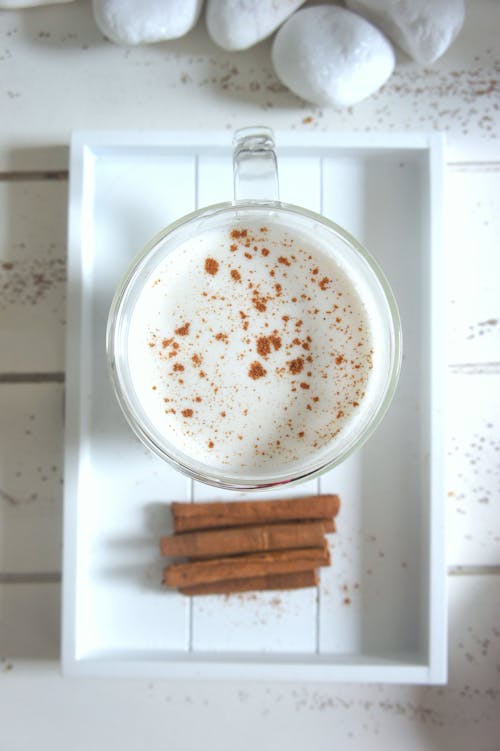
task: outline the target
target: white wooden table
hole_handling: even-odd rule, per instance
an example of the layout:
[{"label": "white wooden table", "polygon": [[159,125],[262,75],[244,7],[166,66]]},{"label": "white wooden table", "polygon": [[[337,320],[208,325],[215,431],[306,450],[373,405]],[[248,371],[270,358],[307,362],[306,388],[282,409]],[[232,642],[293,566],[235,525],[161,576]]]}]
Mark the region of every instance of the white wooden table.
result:
[{"label": "white wooden table", "polygon": [[[106,42],[95,27],[88,2],[0,13],[0,388],[1,455],[0,474],[0,750],[147,748],[192,749],[275,748],[440,749],[494,751],[500,747],[500,298],[500,4],[494,0],[468,0],[466,27],[447,55],[426,71],[402,60],[388,86],[367,101],[346,111],[312,108],[282,89],[271,71],[268,42],[234,56],[214,48],[201,24],[183,40],[126,50]],[[59,666],[61,523],[64,376],[66,211],[69,133],[74,129],[231,129],[257,121],[279,129],[346,131],[428,130],[446,132],[446,209],[447,397],[447,486],[449,593],[449,685],[442,687],[185,682],[61,678]]]}]

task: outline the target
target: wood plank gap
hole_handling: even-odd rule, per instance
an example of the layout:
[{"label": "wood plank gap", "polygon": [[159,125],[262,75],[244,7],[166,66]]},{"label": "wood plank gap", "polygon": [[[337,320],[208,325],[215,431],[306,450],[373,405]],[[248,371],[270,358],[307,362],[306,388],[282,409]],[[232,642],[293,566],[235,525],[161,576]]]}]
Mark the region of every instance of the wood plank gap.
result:
[{"label": "wood plank gap", "polygon": [[68,181],[69,170],[47,171],[43,171],[0,171],[0,181],[7,182],[43,181]]},{"label": "wood plank gap", "polygon": [[62,580],[62,576],[60,572],[31,573],[12,573],[8,572],[2,573],[0,571],[0,584],[42,584],[49,583],[60,584]]},{"label": "wood plank gap", "polygon": [[500,565],[463,565],[465,566],[456,565],[448,567],[448,576],[477,576],[500,575]]},{"label": "wood plank gap", "polygon": [[60,371],[54,372],[19,373],[0,373],[0,384],[29,384],[52,383],[65,383],[65,373]]},{"label": "wood plank gap", "polygon": [[481,363],[459,363],[449,364],[448,367],[451,373],[455,374],[470,375],[474,375],[485,374],[496,375],[500,374],[500,362],[485,362]]},{"label": "wood plank gap", "polygon": [[500,161],[458,161],[456,162],[447,162],[446,164],[447,168],[458,171],[476,171],[493,172],[500,171]]}]

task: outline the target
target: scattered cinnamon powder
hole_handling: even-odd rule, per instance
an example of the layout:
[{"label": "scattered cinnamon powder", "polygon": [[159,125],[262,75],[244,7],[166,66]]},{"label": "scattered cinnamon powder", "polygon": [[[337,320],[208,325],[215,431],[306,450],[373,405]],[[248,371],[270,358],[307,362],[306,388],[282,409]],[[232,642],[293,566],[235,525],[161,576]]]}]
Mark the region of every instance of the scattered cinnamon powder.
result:
[{"label": "scattered cinnamon powder", "polygon": [[265,257],[267,257],[268,256],[270,252],[268,248],[264,247],[261,250],[261,254]]},{"label": "scattered cinnamon powder", "polygon": [[231,244],[230,246],[230,250],[231,252],[235,252],[236,251],[238,246],[235,244]]},{"label": "scattered cinnamon powder", "polygon": [[201,355],[197,354],[193,354],[191,358],[192,362],[195,367],[199,367],[200,366],[202,362],[202,358]]},{"label": "scattered cinnamon powder", "polygon": [[262,357],[266,357],[270,354],[271,348],[271,342],[267,336],[261,336],[257,338],[256,347],[258,354]]},{"label": "scattered cinnamon powder", "polygon": [[183,417],[188,418],[192,417],[193,415],[193,410],[189,408],[185,408],[187,409],[182,410],[182,413]]},{"label": "scattered cinnamon powder", "polygon": [[288,363],[290,373],[294,374],[298,374],[302,371],[304,366],[304,362],[303,358],[300,357],[293,360]]},{"label": "scattered cinnamon powder", "polygon": [[319,286],[321,290],[325,290],[330,282],[331,280],[327,277],[326,276],[319,282],[318,286]]},{"label": "scattered cinnamon powder", "polygon": [[211,440],[209,440],[207,446],[208,444],[208,448],[212,449],[214,446],[214,442]]},{"label": "scattered cinnamon powder", "polygon": [[249,232],[245,229],[241,230],[233,229],[231,232],[231,236],[233,239],[246,238]]},{"label": "scattered cinnamon powder", "polygon": [[241,280],[241,275],[238,270],[234,269],[232,269],[230,273],[233,280],[237,282],[240,282]]},{"label": "scattered cinnamon powder", "polygon": [[267,374],[267,372],[263,366],[258,361],[254,361],[250,366],[248,373],[249,377],[255,380],[259,379]]},{"label": "scattered cinnamon powder", "polygon": [[275,286],[276,295],[278,296],[278,297],[282,295],[282,286],[280,283],[276,283]]},{"label": "scattered cinnamon powder", "polygon": [[162,342],[162,348],[165,349],[173,342],[173,339],[171,338],[169,339],[163,339]]},{"label": "scattered cinnamon powder", "polygon": [[220,332],[216,334],[215,339],[218,341],[228,342],[228,335],[224,333]]},{"label": "scattered cinnamon powder", "polygon": [[269,338],[275,350],[279,350],[281,348],[282,344],[281,338],[278,334],[273,333]]},{"label": "scattered cinnamon powder", "polygon": [[205,270],[208,274],[213,275],[217,274],[219,268],[219,264],[215,259],[211,258],[207,258],[205,261]]},{"label": "scattered cinnamon powder", "polygon": [[300,385],[301,388],[305,390],[311,389],[309,384],[305,382],[301,382]]},{"label": "scattered cinnamon powder", "polygon": [[173,369],[175,372],[179,372],[184,371],[184,366],[180,363],[175,363],[173,367]]},{"label": "scattered cinnamon powder", "polygon": [[267,308],[267,302],[265,298],[260,296],[257,291],[254,291],[252,301],[254,307],[260,312],[264,312]]},{"label": "scattered cinnamon powder", "polygon": [[278,262],[286,266],[290,266],[291,264],[289,260],[289,259],[284,256],[280,256],[278,259]]},{"label": "scattered cinnamon powder", "polygon": [[[189,334],[190,327],[190,323],[185,323],[184,325],[180,327],[175,330],[175,333],[180,336],[185,336]],[[178,349],[178,344],[177,347]]]},{"label": "scattered cinnamon powder", "polygon": [[336,356],[335,361],[336,364],[339,365],[344,361],[344,356],[340,354]]}]

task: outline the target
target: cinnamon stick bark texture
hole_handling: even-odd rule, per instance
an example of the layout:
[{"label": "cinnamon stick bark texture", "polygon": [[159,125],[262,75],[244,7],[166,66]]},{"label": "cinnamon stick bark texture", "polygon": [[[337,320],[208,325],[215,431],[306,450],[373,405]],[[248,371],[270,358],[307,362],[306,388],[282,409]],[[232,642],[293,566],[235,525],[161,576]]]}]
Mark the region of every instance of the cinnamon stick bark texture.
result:
[{"label": "cinnamon stick bark texture", "polygon": [[171,507],[175,532],[247,525],[258,525],[282,521],[330,519],[336,516],[339,510],[340,502],[338,495],[320,495],[288,499],[254,501],[199,503],[193,503],[172,502]]},{"label": "cinnamon stick bark texture", "polygon": [[279,524],[273,524],[191,532],[161,538],[160,547],[162,555],[194,558],[198,557],[234,555],[251,552],[286,549],[322,547],[326,524],[322,521]]},{"label": "cinnamon stick bark texture", "polygon": [[235,557],[229,557],[183,563],[175,563],[167,567],[164,571],[164,583],[172,587],[184,587],[198,584],[235,579],[240,579],[273,574],[281,574],[314,569],[321,566],[327,566],[330,562],[330,557],[326,542],[324,547],[289,550],[282,550],[265,553],[251,553]]},{"label": "cinnamon stick bark texture", "polygon": [[216,594],[227,594],[252,591],[277,590],[286,590],[299,589],[317,586],[319,579],[316,570],[310,570],[291,573],[268,575],[221,581],[182,587],[178,590],[183,594],[188,596]]}]

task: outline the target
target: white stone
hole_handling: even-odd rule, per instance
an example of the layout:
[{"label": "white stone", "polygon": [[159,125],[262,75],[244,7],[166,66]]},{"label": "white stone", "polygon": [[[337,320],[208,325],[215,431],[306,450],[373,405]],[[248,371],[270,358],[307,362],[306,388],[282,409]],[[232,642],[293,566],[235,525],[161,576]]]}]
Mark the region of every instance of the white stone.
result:
[{"label": "white stone", "polygon": [[240,50],[248,48],[272,34],[305,0],[208,0],[206,10],[206,23],[209,34],[214,42],[219,46],[227,50]]},{"label": "white stone", "polygon": [[60,4],[70,2],[74,2],[74,0],[0,0],[0,9],[15,9],[26,8],[44,5]]},{"label": "white stone", "polygon": [[377,26],[414,60],[422,64],[432,63],[446,51],[461,30],[465,16],[464,0],[346,0],[346,5],[352,10],[367,18]]},{"label": "white stone", "polygon": [[284,84],[300,97],[320,105],[350,106],[369,96],[384,84],[393,72],[395,60],[393,48],[384,35],[367,21],[345,9],[334,6],[321,5],[300,10],[287,20],[278,32],[273,44],[272,59],[276,74]]},{"label": "white stone", "polygon": [[124,45],[136,45],[146,43],[152,43],[180,37],[189,32],[197,22],[204,0],[93,0],[93,9],[96,22],[103,34],[114,42]]}]

